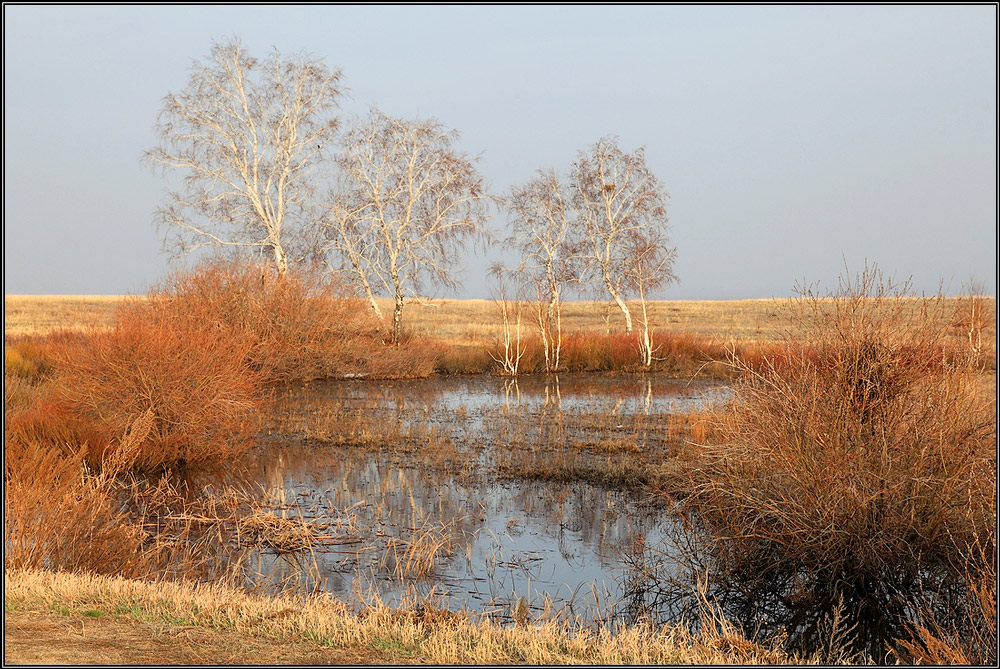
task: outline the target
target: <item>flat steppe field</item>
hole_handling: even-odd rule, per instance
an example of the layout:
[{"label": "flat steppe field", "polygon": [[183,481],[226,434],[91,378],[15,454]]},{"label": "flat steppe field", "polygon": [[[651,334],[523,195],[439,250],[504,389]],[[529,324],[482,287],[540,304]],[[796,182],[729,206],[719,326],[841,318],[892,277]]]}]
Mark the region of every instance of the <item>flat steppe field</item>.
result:
[{"label": "flat steppe field", "polygon": [[[789,332],[791,308],[788,298],[735,300],[664,300],[652,302],[649,308],[650,324],[652,328],[705,336],[724,341],[776,341]],[[77,330],[92,327],[108,327],[114,322],[116,306],[125,298],[113,295],[5,295],[4,331],[7,336],[43,335],[59,329]],[[460,342],[493,341],[500,333],[499,307],[492,301],[480,299],[436,299],[420,302],[410,302],[404,307],[403,324],[412,334]],[[563,331],[567,333],[622,331],[622,317],[617,308],[601,302],[564,302],[563,311]],[[391,315],[392,306],[390,300],[380,300],[383,313]],[[530,329],[531,313],[526,311],[522,322]],[[946,298],[947,308],[958,298]],[[368,309],[364,302],[358,301],[358,309]]]}]

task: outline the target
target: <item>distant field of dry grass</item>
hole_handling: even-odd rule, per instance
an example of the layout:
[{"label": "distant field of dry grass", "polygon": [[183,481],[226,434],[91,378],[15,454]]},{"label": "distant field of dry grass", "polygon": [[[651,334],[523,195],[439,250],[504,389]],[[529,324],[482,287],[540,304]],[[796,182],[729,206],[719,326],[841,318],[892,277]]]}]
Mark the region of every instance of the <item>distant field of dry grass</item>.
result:
[{"label": "distant field of dry grass", "polygon": [[106,327],[113,323],[117,304],[121,301],[122,296],[110,295],[5,295],[4,331],[6,335],[19,335],[46,334],[59,329],[83,329],[91,326]]},{"label": "distant field of dry grass", "polygon": [[[789,321],[782,314],[787,308],[787,301],[767,299],[727,301],[655,301],[649,306],[651,326],[657,329],[674,330],[718,338],[742,340],[778,340]],[[404,325],[417,335],[425,335],[448,339],[471,340],[492,339],[500,333],[498,306],[490,300],[446,300],[408,304],[404,311]],[[566,302],[563,308],[563,332],[617,332],[623,329],[623,318],[617,307],[601,302]],[[390,300],[381,305],[384,312],[391,311]],[[530,329],[531,314],[525,313],[524,322]]]},{"label": "distant field of dry grass", "polygon": [[[789,322],[782,314],[787,308],[787,300],[756,299],[731,301],[659,301],[652,303],[650,310],[651,326],[659,329],[674,330],[723,339],[772,341],[778,339]],[[58,329],[80,329],[92,326],[110,326],[114,319],[115,307],[122,296],[5,295],[5,335],[45,334]],[[479,299],[461,300],[446,300],[407,303],[404,312],[404,327],[419,336],[430,336],[446,340],[491,341],[500,333],[497,306],[492,301]],[[569,302],[564,305],[563,328],[566,333],[621,331],[623,318],[617,308],[609,309],[607,303],[587,302]],[[391,314],[391,301],[382,299],[383,312]],[[525,324],[530,326],[530,315],[526,314]]]},{"label": "distant field of dry grass", "polygon": [[[781,341],[792,329],[792,300],[785,299],[710,300],[669,300],[652,302],[649,306],[650,326],[658,330],[702,336],[721,344]],[[7,336],[42,335],[61,329],[78,330],[93,326],[106,328],[114,322],[116,306],[124,297],[111,295],[5,295],[4,331]],[[454,344],[463,350],[493,344],[498,340],[501,330],[498,306],[492,300],[474,299],[438,299],[421,302],[408,302],[404,310],[404,328],[417,337],[429,337]],[[566,302],[563,308],[563,330],[565,334],[620,332],[624,326],[620,311],[611,304],[599,302]],[[948,318],[959,310],[962,298],[944,298],[938,312]],[[526,306],[522,324],[525,333],[533,333],[532,316]],[[989,339],[991,349],[994,335],[992,316],[985,332]],[[391,300],[383,299],[380,305],[384,313],[392,314]],[[995,298],[986,298],[991,313],[995,313]],[[953,332],[957,339],[963,337],[960,327]],[[915,307],[921,301],[913,299]]]}]

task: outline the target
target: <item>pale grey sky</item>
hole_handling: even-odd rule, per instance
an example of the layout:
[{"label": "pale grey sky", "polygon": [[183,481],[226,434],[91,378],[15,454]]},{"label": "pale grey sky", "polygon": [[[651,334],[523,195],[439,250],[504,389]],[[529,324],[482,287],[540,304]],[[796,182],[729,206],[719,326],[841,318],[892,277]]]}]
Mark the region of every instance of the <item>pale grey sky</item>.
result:
[{"label": "pale grey sky", "polygon": [[[308,51],[343,71],[350,94],[343,107],[344,118],[376,104],[394,116],[433,116],[462,133],[462,149],[481,156],[480,169],[498,193],[548,167],[566,171],[578,152],[605,135],[616,134],[627,151],[645,145],[648,163],[670,191],[669,211],[681,282],[661,294],[669,300],[786,296],[802,280],[833,288],[845,265],[859,271],[867,258],[898,278],[912,277],[916,291],[956,293],[974,275],[996,294],[997,156],[997,6],[466,7],[219,6],[4,6],[4,293],[108,294],[143,291],[170,266],[151,218],[167,182],[140,166],[139,154],[154,144],[153,126],[163,95],[184,87],[191,61],[207,56],[212,42],[237,35],[254,55]],[[484,269],[498,253],[470,257],[462,297],[487,297]]]}]

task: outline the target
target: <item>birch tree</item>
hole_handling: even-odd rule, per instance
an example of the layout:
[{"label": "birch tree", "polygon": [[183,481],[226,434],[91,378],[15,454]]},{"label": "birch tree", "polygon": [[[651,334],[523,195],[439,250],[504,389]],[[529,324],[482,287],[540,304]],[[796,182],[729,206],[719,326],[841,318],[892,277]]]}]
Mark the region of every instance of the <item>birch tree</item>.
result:
[{"label": "birch tree", "polygon": [[[626,301],[630,283],[628,271],[634,263],[636,250],[649,247],[644,240],[665,246],[668,241],[666,206],[667,194],[663,185],[646,164],[644,149],[640,148],[630,154],[622,151],[615,137],[604,137],[588,150],[581,152],[572,169],[571,177],[572,203],[575,217],[574,228],[574,247],[581,264],[581,280],[591,285],[601,285],[624,315],[626,333],[633,330],[632,316]],[[657,266],[660,272],[664,272],[662,284],[673,280],[672,267],[673,254],[669,254],[666,262]]]},{"label": "birch tree", "polygon": [[254,251],[271,257],[279,274],[287,272],[290,263],[316,251],[318,215],[313,197],[324,177],[320,170],[333,147],[338,123],[335,115],[342,92],[340,71],[328,68],[321,60],[305,53],[286,60],[276,50],[262,61],[252,57],[236,39],[214,44],[207,60],[193,63],[187,85],[179,92],[166,95],[155,129],[159,144],[142,156],[149,165],[178,173],[181,182],[155,214],[180,254],[208,246]]},{"label": "birch tree", "polygon": [[346,271],[351,273],[378,316],[383,317],[374,296],[388,295],[393,299],[392,342],[399,344],[403,309],[406,299],[419,296],[428,283],[450,288],[456,287],[459,255],[466,243],[484,234],[482,226],[486,211],[486,187],[472,160],[454,147],[459,135],[434,120],[400,120],[373,108],[366,120],[360,120],[348,130],[337,158],[338,176],[327,226],[329,235],[328,248],[337,253]]},{"label": "birch tree", "polygon": [[624,268],[624,283],[630,293],[637,299],[639,310],[638,319],[641,329],[638,334],[641,362],[647,368],[651,366],[656,348],[653,344],[648,311],[648,295],[658,289],[677,280],[672,268],[677,251],[668,246],[662,232],[657,230],[648,230],[642,235],[629,235],[625,243],[626,249],[625,256],[627,264]]},{"label": "birch tree", "polygon": [[575,279],[571,251],[567,245],[571,222],[571,216],[565,189],[555,171],[538,171],[535,178],[522,185],[513,187],[506,200],[510,218],[512,233],[508,239],[508,245],[521,251],[521,261],[516,270],[527,276],[536,289],[538,298],[536,320],[543,343],[546,371],[558,371],[562,339],[561,318],[561,303],[564,287]]}]

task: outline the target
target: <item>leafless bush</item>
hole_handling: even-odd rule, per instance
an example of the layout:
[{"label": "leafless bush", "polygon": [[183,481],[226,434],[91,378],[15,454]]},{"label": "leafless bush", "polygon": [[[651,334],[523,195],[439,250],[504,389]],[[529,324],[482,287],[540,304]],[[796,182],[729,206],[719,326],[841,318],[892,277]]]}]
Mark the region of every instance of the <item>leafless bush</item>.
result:
[{"label": "leafless bush", "polygon": [[112,455],[141,417],[151,414],[152,422],[140,445],[132,448],[132,468],[146,469],[183,464],[221,463],[249,448],[256,433],[263,399],[260,376],[246,364],[254,342],[242,331],[184,317],[169,300],[133,298],[121,305],[114,328],[108,332],[93,331],[84,343],[67,351],[61,360],[55,395],[75,416],[99,426],[111,438],[101,443],[91,443],[87,458],[94,464]]},{"label": "leafless bush", "polygon": [[336,280],[305,272],[293,272],[278,276],[267,266],[217,260],[206,263],[195,271],[174,274],[161,286],[150,292],[150,299],[169,304],[169,312],[178,319],[224,333],[233,332],[248,338],[247,360],[250,366],[259,371],[265,381],[301,381],[332,376],[345,371],[354,371],[366,351],[379,341],[378,330],[368,316],[362,303]]},{"label": "leafless bush", "polygon": [[972,546],[985,546],[978,555],[993,560],[995,513],[995,400],[967,370],[947,362],[946,322],[937,299],[924,300],[921,309],[913,309],[907,287],[884,279],[876,268],[867,268],[853,281],[845,280],[836,294],[825,299],[807,290],[798,304],[804,339],[813,345],[775,364],[753,367],[735,359],[744,377],[735,387],[733,402],[716,427],[720,444],[706,448],[706,457],[693,476],[696,517],[712,538],[709,548],[718,581],[740,581],[743,602],[771,591],[782,602],[811,600],[821,606],[846,596],[855,613],[880,607],[888,620],[897,622],[921,600],[922,592],[961,592],[957,555],[968,555]]}]

